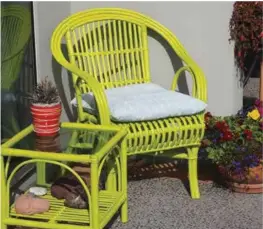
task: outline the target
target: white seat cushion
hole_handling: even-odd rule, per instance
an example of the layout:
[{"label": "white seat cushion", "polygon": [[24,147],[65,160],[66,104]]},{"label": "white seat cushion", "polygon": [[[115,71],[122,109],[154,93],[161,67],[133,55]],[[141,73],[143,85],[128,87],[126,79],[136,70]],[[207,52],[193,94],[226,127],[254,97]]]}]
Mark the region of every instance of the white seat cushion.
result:
[{"label": "white seat cushion", "polygon": [[[153,83],[147,83],[145,84],[133,85],[117,88],[107,89],[105,92],[107,98],[112,120],[119,122],[127,122],[144,121],[161,119],[170,117],[190,115],[198,113],[206,109],[207,104],[202,101],[181,93],[165,89]],[[88,112],[95,115],[97,114],[95,99],[92,93],[82,94],[82,104],[84,109]],[[72,105],[77,106],[75,97],[71,102]]]}]

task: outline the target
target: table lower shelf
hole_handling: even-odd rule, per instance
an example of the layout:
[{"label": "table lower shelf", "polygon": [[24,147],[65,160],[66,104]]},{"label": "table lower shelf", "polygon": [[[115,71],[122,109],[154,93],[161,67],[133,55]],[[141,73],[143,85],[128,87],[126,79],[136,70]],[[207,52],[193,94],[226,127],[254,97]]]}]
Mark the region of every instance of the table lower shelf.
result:
[{"label": "table lower shelf", "polygon": [[[49,211],[44,213],[32,215],[23,215],[15,213],[14,204],[11,208],[10,214],[10,218],[14,218],[23,220],[34,220],[32,221],[38,220],[44,222],[50,222],[58,224],[63,223],[67,224],[88,225],[90,224],[90,215],[88,209],[79,209],[69,208],[64,206],[64,200],[59,200],[51,196],[50,191],[44,196],[41,198],[47,199],[50,203],[50,207]],[[116,209],[118,209],[124,200],[124,197],[121,192],[114,192],[116,193],[105,191],[99,191],[99,220],[100,224],[107,224],[107,219],[110,219],[116,213]],[[105,225],[101,225],[102,227]]]}]

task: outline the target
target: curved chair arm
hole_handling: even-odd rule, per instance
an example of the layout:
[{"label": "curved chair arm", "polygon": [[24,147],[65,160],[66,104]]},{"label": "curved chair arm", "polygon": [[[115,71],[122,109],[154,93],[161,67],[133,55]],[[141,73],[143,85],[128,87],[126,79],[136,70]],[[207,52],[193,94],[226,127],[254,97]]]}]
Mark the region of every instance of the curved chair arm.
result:
[{"label": "curved chair arm", "polygon": [[[171,89],[172,90],[174,91],[177,87],[178,83],[178,80],[181,75],[181,73],[185,71],[189,72],[191,76],[193,81],[192,92],[192,96],[199,99],[205,101],[203,102],[207,102],[207,94],[206,81],[204,76],[202,72],[201,71],[197,72],[192,70],[189,66],[184,66],[180,68],[179,68],[175,74],[172,82]],[[196,74],[199,74],[199,77],[196,76]]]},{"label": "curved chair arm", "polygon": [[[98,110],[99,118],[101,124],[105,124],[106,125],[110,124],[110,113],[106,97],[103,86],[91,75],[86,72],[82,71],[75,66],[71,64],[67,65],[66,66],[64,62],[63,66],[74,74],[78,76],[82,81],[83,79],[93,93],[95,98]],[[81,104],[81,94],[78,88],[76,88],[76,91],[78,104]],[[80,114],[80,119],[82,119],[83,108],[79,106],[78,107],[78,109],[81,109]]]},{"label": "curved chair arm", "polygon": [[[55,30],[51,38],[51,49],[53,56],[59,64],[77,76],[84,81],[91,90],[93,92],[97,105],[100,123],[103,124],[110,124],[110,114],[106,96],[103,87],[93,76],[88,73],[81,70],[75,65],[71,63],[65,58],[61,48],[61,44],[62,38],[67,30],[69,26],[65,23],[61,23]],[[78,104],[81,104],[80,98],[81,94],[76,82],[75,84]],[[80,114],[80,122],[84,117],[82,106],[78,106],[78,110]]]},{"label": "curved chair arm", "polygon": [[[56,53],[58,55],[54,55],[54,57],[57,61],[60,64],[65,68],[77,76],[86,83],[93,93],[96,100],[99,116],[99,117],[101,124],[110,124],[110,114],[108,105],[105,93],[103,88],[101,84],[92,76],[86,72],[83,71],[78,68],[74,65],[68,62],[64,57],[60,48],[60,46],[58,46],[53,43],[53,39],[52,38],[51,45],[52,53]],[[79,101],[80,97],[77,95],[80,95],[79,90],[75,84],[78,104],[80,104]],[[82,107],[78,106],[78,109],[82,109]]]},{"label": "curved chair arm", "polygon": [[183,67],[178,70],[175,75],[175,79],[173,81],[172,88],[175,88],[178,78],[181,73],[182,72],[186,70],[190,72],[191,75],[194,80],[193,96],[205,102],[207,101],[207,97],[206,80],[205,76],[203,72],[200,68],[187,52],[185,48],[184,47],[171,30],[164,26],[160,23],[159,22],[154,20],[147,16],[146,16],[139,13],[134,14],[133,12],[133,20],[136,21],[137,19],[137,23],[140,23],[140,21],[143,21],[147,27],[155,31],[163,37],[169,44],[173,50],[181,60],[185,63],[187,67]]},{"label": "curved chair arm", "polygon": [[[71,64],[65,59],[61,56],[60,57],[58,61],[62,66],[73,73],[79,77],[81,81],[85,81],[85,82],[91,90],[94,95],[94,97],[96,101],[99,117],[100,123],[106,125],[110,124],[110,113],[106,97],[103,86],[91,75],[86,72],[82,71],[72,64]],[[78,106],[78,110],[80,115],[80,120],[81,122],[83,118],[84,119],[83,113],[83,109],[82,104],[80,107],[79,104],[81,104],[81,94],[76,82],[75,86],[76,92],[76,97]]]}]

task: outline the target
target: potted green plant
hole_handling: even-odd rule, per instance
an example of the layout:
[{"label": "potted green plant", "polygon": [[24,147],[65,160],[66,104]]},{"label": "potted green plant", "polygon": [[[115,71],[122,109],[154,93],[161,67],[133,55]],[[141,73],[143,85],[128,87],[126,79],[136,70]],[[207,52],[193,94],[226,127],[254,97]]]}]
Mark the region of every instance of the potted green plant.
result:
[{"label": "potted green plant", "polygon": [[[232,16],[230,20],[229,26],[230,32],[230,41],[234,41],[235,58],[236,60],[237,66],[246,77],[244,78],[248,79],[253,71],[252,69],[256,66],[260,66],[260,92],[259,99],[263,102],[263,72],[262,49],[263,37],[262,18],[262,14],[263,2],[257,1],[252,1],[242,2],[236,1],[234,5]],[[248,61],[253,58],[253,61]],[[255,64],[260,62],[260,65]]]},{"label": "potted green plant", "polygon": [[263,165],[262,155],[263,123],[262,113],[263,115],[262,103],[257,99],[255,106],[240,110],[237,115],[226,117],[214,117],[208,112],[205,116],[206,130],[204,138],[202,142],[201,151],[206,151],[208,157],[217,167],[220,175],[226,185],[233,190],[238,192],[253,193],[261,193],[263,190],[262,179]]},{"label": "potted green plant", "polygon": [[46,76],[42,81],[38,83],[33,92],[31,96],[31,112],[33,120],[34,130],[38,136],[53,136],[57,134],[59,130],[61,111],[62,109],[60,97],[57,89],[50,80],[49,82]]}]

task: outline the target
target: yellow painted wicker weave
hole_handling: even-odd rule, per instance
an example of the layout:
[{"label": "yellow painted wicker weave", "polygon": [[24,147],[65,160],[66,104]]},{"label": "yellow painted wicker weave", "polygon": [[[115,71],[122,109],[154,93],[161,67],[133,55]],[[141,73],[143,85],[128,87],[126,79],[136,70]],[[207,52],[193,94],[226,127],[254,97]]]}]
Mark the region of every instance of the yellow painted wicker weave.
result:
[{"label": "yellow painted wicker weave", "polygon": [[[125,123],[113,123],[110,119],[110,113],[104,91],[105,89],[132,84],[146,83],[151,81],[149,64],[148,41],[147,35],[150,28],[165,39],[170,45],[174,51],[181,59],[185,65],[176,72],[171,88],[171,90],[175,90],[177,86],[177,82],[181,72],[188,71],[193,79],[193,87],[192,96],[206,102],[207,98],[206,80],[202,71],[187,53],[182,45],[171,31],[159,23],[144,15],[130,10],[114,8],[106,8],[104,9],[94,9],[76,13],[67,18],[58,25],[53,34],[51,41],[51,48],[53,55],[58,62],[72,73],[74,86],[78,105],[78,118],[80,122],[91,122],[95,123],[119,125],[128,127],[129,132],[126,138],[127,144],[127,154],[131,155],[148,153],[152,153],[156,155],[164,155],[173,158],[187,159],[189,166],[189,175],[191,194],[192,198],[200,198],[197,176],[197,158],[199,146],[204,133],[204,112],[195,115],[162,119],[152,121]],[[81,94],[91,90],[95,96],[99,113],[97,118],[84,111],[81,102]],[[68,55],[67,59],[62,52],[61,43],[66,41]],[[176,148],[187,149],[178,154],[176,154],[170,150]]]}]

